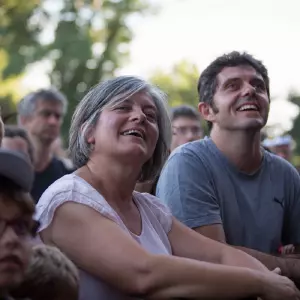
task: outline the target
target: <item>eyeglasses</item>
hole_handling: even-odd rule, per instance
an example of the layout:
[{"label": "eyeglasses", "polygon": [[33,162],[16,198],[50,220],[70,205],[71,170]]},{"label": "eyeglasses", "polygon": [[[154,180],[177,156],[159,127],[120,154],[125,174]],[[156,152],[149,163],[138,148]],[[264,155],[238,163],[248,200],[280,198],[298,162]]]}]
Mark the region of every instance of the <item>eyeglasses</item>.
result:
[{"label": "eyeglasses", "polygon": [[198,126],[187,126],[177,127],[173,126],[173,134],[182,135],[187,135],[188,133],[192,133],[193,136],[200,136],[202,133],[202,128]]},{"label": "eyeglasses", "polygon": [[38,221],[32,220],[32,222],[29,222],[25,220],[21,219],[10,220],[6,220],[0,219],[0,236],[1,238],[4,233],[8,226],[9,227],[15,232],[18,237],[22,238],[31,237],[35,237],[40,224]]}]

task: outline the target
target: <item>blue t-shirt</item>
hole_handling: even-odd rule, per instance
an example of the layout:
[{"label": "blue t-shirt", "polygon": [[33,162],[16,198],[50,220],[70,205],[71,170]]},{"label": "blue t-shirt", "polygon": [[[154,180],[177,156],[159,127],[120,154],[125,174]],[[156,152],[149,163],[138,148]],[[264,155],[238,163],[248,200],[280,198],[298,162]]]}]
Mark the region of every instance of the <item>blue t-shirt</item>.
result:
[{"label": "blue t-shirt", "polygon": [[225,232],[227,244],[242,246],[268,253],[277,253],[279,247],[283,244],[300,244],[300,178],[298,173],[292,165],[283,159],[264,150],[263,161],[258,171],[251,175],[240,172],[221,152],[209,137],[205,139],[189,143],[177,148],[170,156],[162,172],[157,185],[156,194],[160,199],[170,207],[174,216],[191,228],[201,227],[205,225],[222,224]]}]

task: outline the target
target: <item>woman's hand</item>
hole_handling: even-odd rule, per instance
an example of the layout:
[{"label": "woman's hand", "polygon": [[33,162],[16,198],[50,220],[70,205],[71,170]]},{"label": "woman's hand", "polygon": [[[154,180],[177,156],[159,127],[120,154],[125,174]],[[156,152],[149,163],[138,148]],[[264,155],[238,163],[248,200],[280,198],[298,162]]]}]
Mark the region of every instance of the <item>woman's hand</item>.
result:
[{"label": "woman's hand", "polygon": [[265,278],[262,283],[263,284],[262,288],[263,292],[261,299],[266,300],[300,300],[300,292],[292,281],[286,277],[275,274],[274,270],[273,272],[269,272],[269,274],[265,273],[262,274]]}]

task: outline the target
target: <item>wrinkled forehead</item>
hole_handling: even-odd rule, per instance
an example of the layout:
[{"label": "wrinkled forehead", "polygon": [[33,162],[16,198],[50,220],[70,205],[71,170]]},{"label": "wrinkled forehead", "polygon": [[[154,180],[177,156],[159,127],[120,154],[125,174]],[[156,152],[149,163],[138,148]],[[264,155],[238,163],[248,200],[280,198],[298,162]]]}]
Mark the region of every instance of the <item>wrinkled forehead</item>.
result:
[{"label": "wrinkled forehead", "polygon": [[248,65],[241,65],[239,66],[225,67],[221,70],[217,76],[217,81],[218,85],[222,85],[225,82],[231,79],[241,79],[250,81],[251,80],[255,78],[262,80],[264,80],[263,79],[262,75],[255,70],[252,66]]},{"label": "wrinkled forehead", "polygon": [[38,98],[35,105],[35,110],[38,111],[42,110],[55,111],[59,110],[59,111],[63,110],[63,104],[60,102],[54,99],[52,99]]}]

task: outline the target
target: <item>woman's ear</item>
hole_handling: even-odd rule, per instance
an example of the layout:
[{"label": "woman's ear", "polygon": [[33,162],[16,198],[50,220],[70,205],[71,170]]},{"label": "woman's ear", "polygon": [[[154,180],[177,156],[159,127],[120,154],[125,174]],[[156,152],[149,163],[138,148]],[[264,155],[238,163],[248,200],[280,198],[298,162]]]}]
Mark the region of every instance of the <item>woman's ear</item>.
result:
[{"label": "woman's ear", "polygon": [[[86,136],[86,141],[90,144],[95,144],[95,136],[94,132],[95,134],[94,126],[91,126],[91,125],[86,129],[85,138]],[[81,131],[84,131],[86,124],[83,124],[81,128]]]}]

